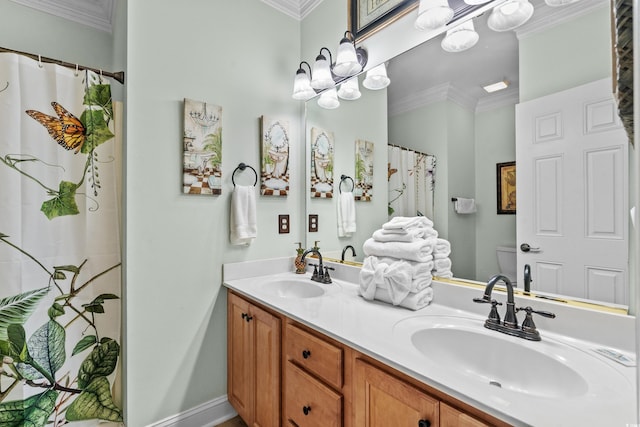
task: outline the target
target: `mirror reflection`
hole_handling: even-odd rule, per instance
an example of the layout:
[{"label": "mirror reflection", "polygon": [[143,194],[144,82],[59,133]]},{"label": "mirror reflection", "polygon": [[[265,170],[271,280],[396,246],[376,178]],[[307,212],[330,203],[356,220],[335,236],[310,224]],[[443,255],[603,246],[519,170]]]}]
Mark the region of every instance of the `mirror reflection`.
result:
[{"label": "mirror reflection", "polygon": [[[335,133],[334,176],[355,174],[355,140],[372,141],[374,151],[373,196],[369,202],[356,202],[357,232],[347,238],[338,238],[336,222],[336,207],[332,200],[307,199],[307,214],[319,214],[320,226],[318,233],[308,233],[307,242],[318,241],[324,255],[339,259],[345,245],[354,245],[357,253],[356,260],[363,261],[362,244],[386,221],[392,194],[388,184],[390,169],[387,143],[433,156],[435,167],[431,218],[439,235],[451,242],[452,271],[457,278],[485,281],[497,272],[511,274],[520,289],[524,286],[524,266],[529,265],[531,290],[626,305],[631,297],[626,269],[628,180],[625,136],[623,132],[600,138],[596,143],[602,144],[586,162],[604,160],[617,166],[606,170],[591,162],[592,170],[600,170],[607,178],[602,191],[593,193],[589,197],[601,196],[615,186],[620,203],[613,209],[593,213],[591,224],[583,224],[582,229],[591,227],[599,245],[593,251],[599,259],[589,261],[592,275],[604,286],[597,289],[587,288],[583,270],[563,271],[557,268],[566,261],[549,257],[555,252],[565,252],[582,244],[569,242],[563,249],[553,241],[544,244],[544,259],[537,261],[531,257],[540,244],[535,238],[521,239],[520,223],[544,222],[559,211],[536,211],[531,201],[545,195],[524,194],[520,186],[526,165],[536,164],[541,177],[563,172],[552,162],[535,162],[517,155],[516,140],[523,136],[515,130],[525,128],[518,123],[521,107],[542,98],[594,82],[611,82],[612,66],[609,4],[603,0],[583,0],[577,4],[556,8],[547,7],[543,1],[532,1],[536,11],[530,21],[514,31],[496,32],[487,27],[488,12],[473,20],[480,39],[475,46],[463,52],[452,53],[442,50],[441,36],[405,52],[387,63],[387,72],[392,84],[384,91],[362,90],[362,97],[356,101],[343,101],[336,110],[321,109],[314,98],[307,102],[307,141],[313,125]],[[517,214],[498,214],[497,164],[516,161],[518,176]],[[571,223],[583,214],[573,193],[566,190],[559,199],[568,204],[562,208],[572,213],[564,223]],[[608,232],[623,251],[617,256],[621,263],[610,265],[603,261]],[[474,199],[477,209],[473,214],[456,214],[452,198]],[[508,88],[488,94],[481,86],[505,82]],[[520,248],[520,243],[527,243],[532,250],[525,254]],[[543,121],[542,131],[550,131],[552,121]],[[535,182],[538,186],[556,184],[548,180]],[[549,237],[558,232],[548,226],[545,232]],[[592,98],[603,99],[591,86]],[[536,123],[535,112],[525,120]],[[595,115],[609,110],[603,106]],[[584,177],[588,170],[574,174]],[[610,226],[616,228],[612,234],[606,229]],[[575,253],[574,258],[582,259],[583,255]]]}]

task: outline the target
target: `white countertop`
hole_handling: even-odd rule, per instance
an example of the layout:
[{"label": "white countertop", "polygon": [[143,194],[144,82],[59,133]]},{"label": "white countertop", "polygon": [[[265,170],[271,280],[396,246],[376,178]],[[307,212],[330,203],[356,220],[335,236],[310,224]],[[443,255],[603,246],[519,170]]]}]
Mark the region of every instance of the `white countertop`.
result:
[{"label": "white countertop", "polygon": [[[337,340],[458,399],[514,425],[553,426],[598,425],[610,427],[635,424],[636,404],[635,367],[627,367],[598,355],[592,349],[624,341],[624,337],[606,343],[590,341],[553,332],[553,324],[536,320],[543,342],[532,342],[487,330],[482,327],[489,310],[487,305],[469,303],[474,296],[481,296],[479,290],[433,281],[434,302],[417,312],[378,302],[368,302],[357,294],[357,268],[337,265],[332,285],[317,284],[326,288],[325,295],[314,298],[285,298],[265,290],[264,283],[302,277],[290,271],[293,264],[291,257],[271,260],[224,264],[224,285],[266,306]],[[435,318],[450,319],[459,318],[484,332],[515,340],[533,353],[542,351],[549,346],[561,347],[565,344],[578,351],[584,359],[597,358],[601,368],[582,373],[589,384],[589,390],[577,396],[526,394],[467,378],[453,367],[436,366],[411,344],[411,333],[423,320]],[[535,365],[528,366],[505,353],[501,364],[522,364],[521,371],[529,374],[537,369]],[[613,316],[606,320],[622,325],[617,330],[625,330],[634,321]],[[580,311],[581,323],[579,330],[588,327],[583,321],[588,315]],[[477,348],[477,358],[483,358],[483,348]],[[616,347],[627,356],[634,357],[632,353]],[[596,321],[601,322],[602,313],[595,313]],[[567,315],[560,329],[573,330],[565,325]],[[548,305],[534,308],[548,310]],[[542,328],[540,324],[549,325],[548,330]],[[504,305],[499,311],[503,315]]]}]

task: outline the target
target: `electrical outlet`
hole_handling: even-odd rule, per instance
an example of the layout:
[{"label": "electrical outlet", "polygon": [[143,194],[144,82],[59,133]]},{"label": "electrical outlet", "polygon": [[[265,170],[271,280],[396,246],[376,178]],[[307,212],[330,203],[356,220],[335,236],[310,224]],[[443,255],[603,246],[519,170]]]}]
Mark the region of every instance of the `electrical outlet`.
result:
[{"label": "electrical outlet", "polygon": [[290,232],[290,218],[288,214],[281,214],[283,215],[278,215],[278,226],[279,234],[286,234]]},{"label": "electrical outlet", "polygon": [[309,217],[309,222],[308,231],[311,232],[318,232],[318,215],[316,214],[310,214]]}]

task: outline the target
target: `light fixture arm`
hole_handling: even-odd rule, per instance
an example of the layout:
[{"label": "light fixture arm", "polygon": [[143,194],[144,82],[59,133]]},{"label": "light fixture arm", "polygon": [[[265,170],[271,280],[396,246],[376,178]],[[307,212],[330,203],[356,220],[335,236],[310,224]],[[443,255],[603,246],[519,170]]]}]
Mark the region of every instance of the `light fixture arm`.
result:
[{"label": "light fixture arm", "polygon": [[303,64],[306,64],[309,71],[309,76],[310,80],[312,78],[312,74],[311,67],[309,63],[305,61],[301,61],[299,65],[299,67],[296,73],[297,74],[306,73],[306,72],[303,68]]},{"label": "light fixture arm", "polygon": [[322,47],[319,54],[316,58],[316,61],[324,59],[325,61],[326,59],[326,58],[322,53],[323,50],[326,50],[329,54],[329,64],[332,64],[333,62],[331,52],[328,48],[324,47]]}]

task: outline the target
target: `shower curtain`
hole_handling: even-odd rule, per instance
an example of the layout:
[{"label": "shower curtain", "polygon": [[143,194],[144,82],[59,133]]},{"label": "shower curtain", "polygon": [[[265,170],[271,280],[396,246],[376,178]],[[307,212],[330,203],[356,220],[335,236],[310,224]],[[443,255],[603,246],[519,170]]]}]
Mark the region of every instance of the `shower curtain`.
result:
[{"label": "shower curtain", "polygon": [[120,154],[115,150],[113,111],[109,83],[101,75],[38,62],[17,54],[0,53],[0,355],[3,359],[0,374],[0,426],[59,426],[64,424],[88,426],[106,422],[115,425],[122,424],[120,383],[121,299],[121,262],[119,197],[116,183]]},{"label": "shower curtain", "polygon": [[388,145],[388,211],[389,217],[402,216],[426,216],[433,221],[436,156],[426,154],[400,147]]}]

